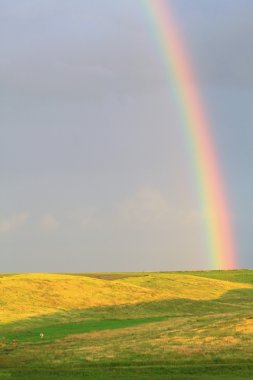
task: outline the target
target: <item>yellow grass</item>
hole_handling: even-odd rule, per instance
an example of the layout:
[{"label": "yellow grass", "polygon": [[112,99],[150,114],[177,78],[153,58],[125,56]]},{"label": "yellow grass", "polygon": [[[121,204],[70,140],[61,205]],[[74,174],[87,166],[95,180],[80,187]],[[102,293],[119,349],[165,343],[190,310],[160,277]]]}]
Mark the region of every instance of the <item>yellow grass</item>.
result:
[{"label": "yellow grass", "polygon": [[147,276],[137,277],[131,277],[120,280],[121,283],[134,285],[156,290],[160,294],[164,292],[166,293],[166,298],[172,299],[185,298],[193,300],[207,300],[219,298],[226,292],[230,290],[246,288],[253,288],[248,284],[243,284],[226,281],[200,277],[183,274],[178,274],[151,274]]},{"label": "yellow grass", "polygon": [[237,332],[239,332],[245,334],[253,334],[253,319],[243,319],[237,324],[235,328]]},{"label": "yellow grass", "polygon": [[88,277],[57,274],[23,274],[10,276],[0,278],[0,323],[7,323],[34,316],[43,315],[65,310],[82,309],[98,306],[102,306],[139,303],[158,300],[184,298],[195,300],[205,300],[217,298],[221,296],[227,291],[240,288],[248,288],[252,286],[246,284],[242,284],[181,274],[147,274],[140,277],[132,277],[111,281]]}]

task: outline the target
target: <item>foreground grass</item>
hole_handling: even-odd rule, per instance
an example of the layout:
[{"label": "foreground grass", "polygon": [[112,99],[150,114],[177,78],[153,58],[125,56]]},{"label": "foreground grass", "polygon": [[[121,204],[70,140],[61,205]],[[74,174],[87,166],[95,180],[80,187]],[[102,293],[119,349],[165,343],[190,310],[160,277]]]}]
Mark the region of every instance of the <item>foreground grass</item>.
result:
[{"label": "foreground grass", "polygon": [[[55,379],[59,380],[68,379],[193,379],[253,379],[253,357],[252,353],[253,333],[253,316],[252,312],[253,290],[251,283],[253,275],[250,271],[240,271],[222,272],[212,272],[129,274],[99,274],[97,279],[95,274],[88,278],[84,275],[59,275],[57,287],[57,275],[30,275],[8,276],[8,292],[14,291],[10,299],[15,303],[8,305],[6,295],[0,299],[13,314],[8,323],[5,317],[0,325],[0,379],[30,380]],[[20,292],[26,305],[37,312],[28,319],[22,309],[17,309],[21,301],[15,302]],[[42,292],[47,290],[48,306],[44,299],[43,315],[37,313],[42,300]],[[72,293],[72,298],[82,293],[81,299],[71,301],[70,292],[81,286],[77,293]],[[29,287],[34,293],[30,295],[33,305],[29,304]],[[248,279],[243,283],[238,282],[238,278]],[[25,289],[19,289],[20,284],[26,283]],[[40,338],[40,331],[45,334],[43,339]],[[71,302],[75,307],[68,309]],[[89,294],[93,294],[94,302]],[[101,294],[105,297],[104,303]]]},{"label": "foreground grass", "polygon": [[173,367],[164,366],[160,365],[159,367],[146,366],[145,368],[128,366],[124,368],[116,367],[92,368],[88,368],[80,370],[60,370],[56,371],[44,370],[29,371],[29,370],[2,372],[0,372],[0,379],[35,380],[45,380],[49,379],[56,380],[80,380],[84,379],[95,380],[102,380],[104,379],[113,380],[117,379],[122,380],[149,380],[153,379],[160,380],[215,380],[223,380],[227,379],[232,380],[252,379],[253,366],[248,365],[244,365],[216,366],[195,366]]}]

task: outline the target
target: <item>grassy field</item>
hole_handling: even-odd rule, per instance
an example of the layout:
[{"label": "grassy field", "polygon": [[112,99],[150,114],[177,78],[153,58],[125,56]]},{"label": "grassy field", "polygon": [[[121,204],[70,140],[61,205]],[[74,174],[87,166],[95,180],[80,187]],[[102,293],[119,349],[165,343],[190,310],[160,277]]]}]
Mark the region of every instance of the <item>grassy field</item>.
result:
[{"label": "grassy field", "polygon": [[[76,379],[126,379],[204,379],[253,379],[253,270],[240,270],[236,271],[217,271],[142,273],[42,274],[0,275],[0,379],[34,380],[55,379],[59,380]],[[44,339],[40,338],[40,332],[44,332]]]}]

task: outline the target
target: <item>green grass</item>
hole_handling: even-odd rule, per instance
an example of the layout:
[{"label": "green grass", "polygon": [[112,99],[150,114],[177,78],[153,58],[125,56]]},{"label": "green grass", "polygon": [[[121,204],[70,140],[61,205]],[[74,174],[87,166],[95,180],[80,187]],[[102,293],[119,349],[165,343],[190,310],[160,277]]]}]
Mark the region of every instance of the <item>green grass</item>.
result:
[{"label": "green grass", "polygon": [[[81,379],[104,380],[120,379],[129,380],[161,380],[170,379],[189,380],[193,379],[210,380],[230,380],[253,379],[253,357],[252,353],[253,339],[253,287],[250,286],[253,275],[253,271],[247,270],[234,271],[184,272],[188,275],[237,282],[249,283],[249,288],[238,288],[227,291],[215,299],[200,299],[174,298],[129,304],[91,307],[87,309],[79,309],[67,311],[62,310],[52,314],[38,316],[0,325],[0,380],[51,380],[77,380]],[[106,280],[127,282],[129,278],[143,286],[152,287],[159,291],[154,277],[144,281],[140,279],[148,274],[121,274],[108,274]],[[45,334],[44,339],[40,339],[40,331]],[[173,286],[173,281],[168,281],[168,286]],[[157,274],[159,282],[162,275]],[[106,274],[99,274],[100,279]]]},{"label": "green grass", "polygon": [[6,342],[10,342],[15,339],[19,342],[36,342],[41,341],[40,333],[45,330],[46,332],[43,339],[43,342],[51,342],[57,339],[61,339],[69,335],[75,334],[79,334],[88,333],[94,331],[110,330],[115,329],[120,329],[149,323],[153,323],[165,320],[170,317],[164,316],[158,316],[151,318],[143,318],[121,319],[90,320],[78,321],[80,322],[61,323],[45,325],[43,322],[40,327],[33,327],[30,324],[29,328],[19,329],[18,324],[15,330],[15,323],[10,330],[10,328],[7,328],[4,333],[4,329],[1,331],[4,336]]},{"label": "green grass", "polygon": [[184,273],[201,277],[217,279],[222,280],[235,282],[242,283],[246,283],[253,284],[253,270],[251,269],[244,269],[242,270],[235,270],[223,271],[219,270],[205,271],[192,271],[186,272]]},{"label": "green grass", "polygon": [[157,367],[147,366],[144,368],[133,367],[123,368],[112,367],[104,368],[88,368],[74,371],[66,369],[62,371],[39,370],[35,372],[27,370],[4,372],[2,379],[7,379],[28,380],[32,379],[37,380],[46,380],[50,379],[55,380],[80,380],[84,379],[95,380],[102,380],[106,379],[111,380],[155,380],[207,380],[240,380],[244,379],[246,380],[253,379],[253,366],[249,365],[232,365],[228,367],[223,365],[222,370],[220,366],[197,366],[173,367],[161,366]]}]

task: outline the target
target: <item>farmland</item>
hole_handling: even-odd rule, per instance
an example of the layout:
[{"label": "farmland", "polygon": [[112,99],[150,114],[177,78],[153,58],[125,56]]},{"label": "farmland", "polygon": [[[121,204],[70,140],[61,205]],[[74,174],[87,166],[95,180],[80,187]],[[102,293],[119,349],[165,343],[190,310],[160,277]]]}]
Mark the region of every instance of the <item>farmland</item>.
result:
[{"label": "farmland", "polygon": [[253,379],[253,356],[252,352],[253,336],[253,269],[233,271],[174,272],[146,273],[32,274],[0,275],[0,379],[34,380],[55,379],[184,379]]}]

